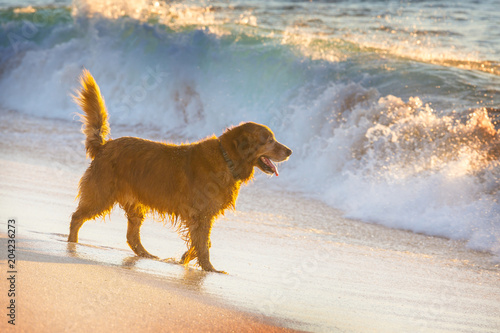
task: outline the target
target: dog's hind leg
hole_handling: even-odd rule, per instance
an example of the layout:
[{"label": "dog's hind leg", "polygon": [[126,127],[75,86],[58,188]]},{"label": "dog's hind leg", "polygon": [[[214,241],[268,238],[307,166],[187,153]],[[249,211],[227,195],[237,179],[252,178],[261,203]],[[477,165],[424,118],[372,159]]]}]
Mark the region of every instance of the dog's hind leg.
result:
[{"label": "dog's hind leg", "polygon": [[144,220],[144,214],[143,207],[137,203],[133,205],[128,205],[122,208],[125,210],[128,219],[127,236],[127,242],[130,247],[137,255],[141,257],[152,258],[159,258],[151,254],[144,248],[141,242],[140,233],[140,229]]},{"label": "dog's hind leg", "polygon": [[70,225],[70,232],[68,238],[68,242],[72,242],[77,243],[78,241],[78,234],[81,227],[86,221],[94,217],[93,214],[91,214],[89,210],[80,206],[79,206],[76,211],[72,214],[72,217]]},{"label": "dog's hind leg", "polygon": [[93,170],[94,161],[81,178],[79,188],[79,203],[77,209],[72,215],[70,227],[70,232],[68,238],[68,242],[78,242],[78,234],[81,227],[85,222],[98,216],[104,216],[109,212],[115,203],[113,187],[109,182],[105,182],[102,177],[98,178]]},{"label": "dog's hind leg", "polygon": [[70,226],[70,232],[68,238],[68,242],[78,242],[78,234],[80,229],[85,222],[96,217],[97,216],[104,215],[111,209],[113,204],[109,203],[105,205],[91,207],[86,204],[82,204],[81,200],[80,203],[76,211],[72,215]]},{"label": "dog's hind leg", "polygon": [[89,199],[87,194],[82,193],[79,204],[76,210],[72,215],[70,226],[70,232],[68,238],[68,242],[78,243],[78,234],[80,229],[85,222],[98,216],[102,216],[109,212],[113,206],[114,202],[109,198],[106,200],[95,200]]}]

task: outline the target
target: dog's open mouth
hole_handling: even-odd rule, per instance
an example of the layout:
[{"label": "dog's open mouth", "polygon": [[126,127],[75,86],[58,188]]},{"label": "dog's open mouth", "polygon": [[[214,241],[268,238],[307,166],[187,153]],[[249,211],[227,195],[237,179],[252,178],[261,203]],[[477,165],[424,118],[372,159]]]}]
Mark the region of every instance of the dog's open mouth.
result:
[{"label": "dog's open mouth", "polygon": [[259,166],[265,173],[269,174],[273,174],[273,173],[277,176],[279,176],[278,170],[276,166],[270,159],[265,156],[261,156],[259,159]]}]

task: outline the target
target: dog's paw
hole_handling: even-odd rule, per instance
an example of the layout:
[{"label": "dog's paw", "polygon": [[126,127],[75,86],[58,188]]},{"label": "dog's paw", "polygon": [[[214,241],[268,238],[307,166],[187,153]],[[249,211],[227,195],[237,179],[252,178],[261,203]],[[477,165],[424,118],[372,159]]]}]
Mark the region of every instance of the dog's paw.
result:
[{"label": "dog's paw", "polygon": [[229,274],[226,272],[221,270],[217,270],[212,266],[213,267],[205,268],[202,267],[203,270],[207,272],[211,272],[223,274]]},{"label": "dog's paw", "polygon": [[143,253],[137,255],[140,256],[142,258],[157,260],[159,260],[161,259],[157,256],[151,254],[147,252]]},{"label": "dog's paw", "polygon": [[225,271],[219,270],[214,270],[214,272],[222,274],[224,274],[228,275],[229,274]]}]

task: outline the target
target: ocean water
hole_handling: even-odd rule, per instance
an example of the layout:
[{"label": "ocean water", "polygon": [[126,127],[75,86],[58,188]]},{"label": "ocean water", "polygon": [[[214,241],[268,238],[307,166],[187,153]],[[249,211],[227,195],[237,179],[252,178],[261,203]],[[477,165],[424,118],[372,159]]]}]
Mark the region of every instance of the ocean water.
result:
[{"label": "ocean water", "polygon": [[[78,76],[84,67],[92,72],[101,88],[110,114],[111,136],[114,128],[124,128],[143,137],[160,131],[166,140],[194,140],[222,132],[225,127],[245,121],[254,121],[271,126],[278,140],[295,150],[290,160],[280,166],[280,176],[264,185],[320,200],[343,211],[347,217],[395,228],[467,241],[470,248],[500,255],[500,39],[500,1],[322,1],[53,1],[0,1],[0,109],[16,111],[31,117],[75,122],[77,109],[69,96],[78,85]],[[315,221],[317,229],[327,228],[323,221]],[[84,154],[82,145],[75,154]]]}]

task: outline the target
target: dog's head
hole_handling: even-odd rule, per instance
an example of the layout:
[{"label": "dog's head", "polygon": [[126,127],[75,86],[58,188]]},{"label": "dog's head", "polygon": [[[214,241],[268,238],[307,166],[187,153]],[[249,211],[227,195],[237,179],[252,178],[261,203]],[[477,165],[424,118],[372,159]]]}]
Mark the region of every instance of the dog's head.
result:
[{"label": "dog's head", "polygon": [[282,162],[287,160],[293,151],[276,140],[273,132],[268,127],[255,123],[249,122],[240,125],[231,129],[233,140],[233,145],[241,163],[252,167],[257,167],[265,173],[278,175],[278,170],[276,166],[273,162]]}]

